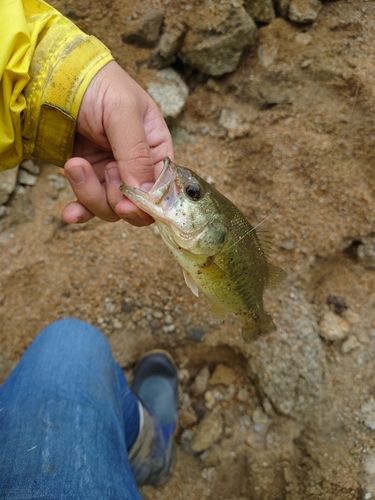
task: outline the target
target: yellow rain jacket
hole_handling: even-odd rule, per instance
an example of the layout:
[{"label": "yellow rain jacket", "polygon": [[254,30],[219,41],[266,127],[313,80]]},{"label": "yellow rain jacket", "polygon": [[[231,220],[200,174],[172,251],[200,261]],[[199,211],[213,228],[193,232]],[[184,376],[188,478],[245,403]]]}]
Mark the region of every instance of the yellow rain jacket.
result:
[{"label": "yellow rain jacket", "polygon": [[107,48],[96,38],[85,34],[66,18],[42,0],[0,0],[0,170],[15,167],[22,159],[32,157],[45,160],[61,167],[72,155],[77,117],[82,99],[88,85],[97,72],[113,58]]}]

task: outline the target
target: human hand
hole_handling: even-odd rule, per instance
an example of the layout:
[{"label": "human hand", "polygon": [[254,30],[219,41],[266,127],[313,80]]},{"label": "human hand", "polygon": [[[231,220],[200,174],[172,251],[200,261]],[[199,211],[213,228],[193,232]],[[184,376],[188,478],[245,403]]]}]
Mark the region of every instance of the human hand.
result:
[{"label": "human hand", "polygon": [[121,218],[136,226],[148,225],[153,222],[152,218],[139,209],[118,190],[122,182],[146,190],[153,184],[163,165],[163,160],[167,155],[173,159],[173,146],[169,131],[155,102],[114,60],[100,70],[90,83],[83,98],[77,121],[77,128],[73,156],[65,165],[65,173],[78,200],[68,204],[64,209],[62,215],[63,220],[68,223],[86,222],[95,216],[107,221],[115,221]]}]

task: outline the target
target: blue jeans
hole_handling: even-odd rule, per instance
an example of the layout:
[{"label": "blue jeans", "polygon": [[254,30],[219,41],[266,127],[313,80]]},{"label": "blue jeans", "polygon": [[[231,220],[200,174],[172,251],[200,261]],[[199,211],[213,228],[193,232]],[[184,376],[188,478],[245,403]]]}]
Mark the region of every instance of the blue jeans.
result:
[{"label": "blue jeans", "polygon": [[131,472],[127,452],[136,438],[139,428],[139,416],[138,399],[130,390],[121,369],[113,359],[108,342],[99,330],[83,322],[73,319],[66,319],[55,322],[42,331],[33,342],[0,390],[0,499],[28,499],[63,500],[106,499],[141,499]]}]

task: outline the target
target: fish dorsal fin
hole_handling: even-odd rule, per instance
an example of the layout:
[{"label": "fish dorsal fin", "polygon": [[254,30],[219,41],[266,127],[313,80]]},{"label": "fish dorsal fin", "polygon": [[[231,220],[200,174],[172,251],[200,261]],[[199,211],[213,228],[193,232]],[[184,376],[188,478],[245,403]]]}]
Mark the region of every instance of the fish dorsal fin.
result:
[{"label": "fish dorsal fin", "polygon": [[272,288],[274,287],[286,278],[287,274],[283,269],[279,267],[269,263],[267,263],[268,267],[267,289],[268,288]]},{"label": "fish dorsal fin", "polygon": [[182,269],[184,278],[187,286],[192,292],[195,296],[199,297],[199,289],[197,285],[194,281],[189,273],[184,269]]},{"label": "fish dorsal fin", "polygon": [[272,234],[270,229],[266,226],[262,226],[255,229],[256,234],[261,245],[263,251],[266,258],[268,258],[271,252],[272,246]]}]

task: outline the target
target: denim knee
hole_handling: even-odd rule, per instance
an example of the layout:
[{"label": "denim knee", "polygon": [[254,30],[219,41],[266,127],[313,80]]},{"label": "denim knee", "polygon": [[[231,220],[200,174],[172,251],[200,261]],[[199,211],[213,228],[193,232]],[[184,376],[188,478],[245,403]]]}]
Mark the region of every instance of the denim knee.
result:
[{"label": "denim knee", "polygon": [[108,398],[108,396],[119,391],[119,368],[112,356],[110,347],[106,338],[98,329],[82,321],[75,319],[63,319],[55,322],[44,329],[34,340],[9,378],[9,383],[28,386],[28,390],[33,392],[36,398],[48,394],[60,397],[81,398],[83,394],[87,401],[95,401]]}]

